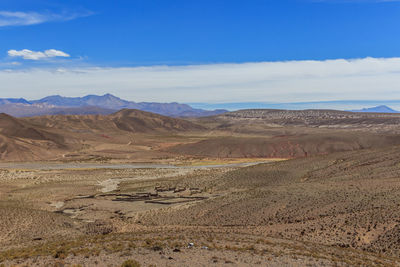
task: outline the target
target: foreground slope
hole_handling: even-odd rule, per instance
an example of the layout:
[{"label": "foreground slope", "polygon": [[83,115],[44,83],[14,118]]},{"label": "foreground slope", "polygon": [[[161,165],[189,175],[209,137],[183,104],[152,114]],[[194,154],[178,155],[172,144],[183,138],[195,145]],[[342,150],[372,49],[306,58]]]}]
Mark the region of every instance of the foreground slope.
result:
[{"label": "foreground slope", "polygon": [[400,170],[399,166],[400,146],[384,149],[364,150],[291,160],[238,169],[203,183],[211,191],[221,193],[220,197],[181,209],[170,209],[141,219],[147,223],[157,225],[173,225],[192,226],[196,225],[222,227],[235,227],[268,236],[362,250],[400,257],[399,235],[400,223],[398,219],[400,215]]},{"label": "foreground slope", "polygon": [[[12,232],[0,231],[0,262],[6,265],[25,264],[29,266],[38,266],[59,264],[92,266],[98,264],[118,266],[126,259],[138,260],[144,266],[154,265],[193,266],[228,266],[234,264],[241,266],[397,266],[400,262],[399,230],[400,176],[399,159],[399,145],[392,148],[335,153],[329,155],[296,159],[242,168],[229,166],[195,168],[191,167],[150,169],[85,169],[86,164],[81,168],[46,170],[16,170],[12,168],[0,170],[0,229],[12,229]],[[101,191],[112,182],[117,182],[111,191]],[[35,225],[36,219],[43,223]]]}]

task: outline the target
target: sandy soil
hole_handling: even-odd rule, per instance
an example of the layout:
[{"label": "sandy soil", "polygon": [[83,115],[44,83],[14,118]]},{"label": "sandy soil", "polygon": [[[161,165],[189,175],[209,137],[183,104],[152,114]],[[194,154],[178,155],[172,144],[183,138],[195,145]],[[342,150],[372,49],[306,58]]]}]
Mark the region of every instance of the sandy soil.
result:
[{"label": "sandy soil", "polygon": [[125,261],[131,259],[137,261],[143,266],[185,266],[197,259],[191,266],[229,265],[246,266],[321,266],[344,266],[361,265],[392,266],[399,263],[400,248],[397,243],[398,237],[397,205],[400,201],[399,188],[398,148],[334,154],[321,157],[298,159],[251,166],[199,167],[136,169],[34,169],[30,170],[2,169],[0,173],[0,210],[1,214],[0,261],[6,266],[16,264],[31,266],[40,266],[57,263],[70,265],[77,264],[84,266],[119,266]]},{"label": "sandy soil", "polygon": [[119,266],[128,260],[138,261],[137,266],[343,266],[400,266],[400,151],[398,134],[399,116],[368,115],[323,111],[291,112],[251,111],[198,120],[191,122],[127,111],[114,117],[90,116],[42,117],[17,120],[8,117],[0,118],[0,124],[4,126],[0,134],[1,158],[20,161],[0,163],[0,265],[11,266]]}]

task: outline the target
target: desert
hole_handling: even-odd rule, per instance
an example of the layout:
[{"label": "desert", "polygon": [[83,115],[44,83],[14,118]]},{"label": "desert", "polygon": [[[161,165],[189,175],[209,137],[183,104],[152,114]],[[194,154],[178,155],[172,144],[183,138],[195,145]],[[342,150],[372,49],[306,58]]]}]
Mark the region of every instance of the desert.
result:
[{"label": "desert", "polygon": [[400,254],[397,231],[398,225],[399,150],[400,140],[397,136],[399,115],[342,113],[331,111],[324,117],[313,115],[318,111],[301,111],[301,118],[307,116],[313,119],[298,120],[298,113],[272,110],[242,111],[202,118],[176,119],[137,110],[124,110],[110,115],[66,115],[18,118],[3,114],[1,118],[2,160],[0,164],[1,238],[0,261],[5,266],[40,266],[44,265],[69,266],[119,266],[130,261],[133,266],[213,266],[228,265],[248,266],[363,265],[390,266],[397,265]]},{"label": "desert", "polygon": [[326,267],[400,267],[400,0],[68,0],[0,0],[0,267]]}]

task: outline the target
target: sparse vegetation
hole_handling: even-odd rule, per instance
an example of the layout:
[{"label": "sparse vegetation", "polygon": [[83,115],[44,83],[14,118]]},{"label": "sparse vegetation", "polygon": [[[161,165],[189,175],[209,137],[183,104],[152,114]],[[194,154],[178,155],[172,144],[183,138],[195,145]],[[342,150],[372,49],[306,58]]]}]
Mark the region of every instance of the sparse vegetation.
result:
[{"label": "sparse vegetation", "polygon": [[[98,144],[93,140],[85,140],[85,150],[79,150],[76,155],[92,162],[107,158],[111,167],[105,168],[105,164],[94,163],[81,165],[72,162],[69,156],[58,166],[53,163],[4,163],[0,173],[0,264],[13,265],[22,263],[28,266],[38,264],[95,265],[101,262],[115,266],[142,266],[182,263],[182,265],[233,264],[253,266],[259,264],[313,265],[318,264],[334,265],[391,266],[400,262],[399,228],[400,178],[398,139],[392,132],[384,134],[384,138],[375,133],[366,134],[360,129],[327,131],[301,121],[281,128],[271,128],[257,124],[252,133],[238,125],[219,125],[219,136],[207,137],[197,135],[191,132],[180,135],[137,135],[137,142],[119,155],[123,157],[135,150],[134,156],[146,155],[151,162],[177,163],[180,168],[127,168],[122,161],[108,156],[128,145],[118,146],[119,142],[126,141],[123,136],[112,144],[102,144],[101,152],[93,156],[88,150],[95,149]],[[263,158],[233,159],[237,155],[257,154],[260,149],[275,149],[280,156],[288,151],[281,146],[282,142],[290,144],[290,148],[304,156],[303,146],[313,154],[328,153],[324,155],[309,156],[246,167],[241,163],[263,161]],[[229,145],[222,155],[231,158],[186,157],[182,151],[178,155],[169,153],[174,149],[192,146],[200,153],[210,152],[209,148],[198,144],[212,144],[212,148]],[[354,118],[334,120],[336,126]],[[217,165],[231,163],[235,165],[201,167],[201,164]],[[209,123],[200,119],[196,121],[209,128]],[[384,118],[376,121],[389,123],[392,119]],[[311,143],[320,140],[321,149]],[[40,118],[35,120],[35,125],[40,125]],[[198,262],[191,262],[191,258],[197,258]],[[353,147],[344,149],[350,142]],[[230,130],[232,137],[225,137]],[[110,152],[110,147],[119,147]],[[331,123],[329,117],[324,123]]]},{"label": "sparse vegetation", "polygon": [[141,264],[134,260],[126,260],[126,261],[122,263],[121,267],[141,267]]}]

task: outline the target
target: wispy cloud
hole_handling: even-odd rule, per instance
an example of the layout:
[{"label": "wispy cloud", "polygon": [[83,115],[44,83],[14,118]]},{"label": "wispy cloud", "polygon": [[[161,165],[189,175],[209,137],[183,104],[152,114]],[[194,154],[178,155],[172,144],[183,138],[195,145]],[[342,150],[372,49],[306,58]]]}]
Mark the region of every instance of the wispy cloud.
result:
[{"label": "wispy cloud", "polygon": [[70,57],[70,55],[62,51],[57,50],[53,49],[46,50],[42,52],[40,51],[33,51],[26,49],[24,49],[19,51],[15,50],[9,50],[7,54],[11,57],[20,57],[26,60],[42,60],[57,57]]},{"label": "wispy cloud", "polygon": [[28,12],[20,12],[4,11],[0,11],[0,27],[11,26],[20,26],[40,24],[42,23],[58,21],[66,21],[75,19],[81,17],[85,17],[93,14],[92,12],[74,13],[67,13],[67,12],[56,14],[58,13],[50,13]]},{"label": "wispy cloud", "polygon": [[318,61],[303,61],[269,62],[234,64],[219,64],[184,66],[162,66],[123,68],[70,67],[46,69],[22,69],[10,71],[0,71],[0,83],[4,89],[3,96],[35,98],[51,94],[61,94],[69,96],[74,96],[86,94],[97,94],[112,93],[124,98],[136,101],[153,101],[164,102],[168,101],[221,103],[226,102],[249,102],[253,101],[270,102],[293,102],[354,99],[367,100],[400,99],[400,58],[364,58],[351,60],[342,59]]}]

